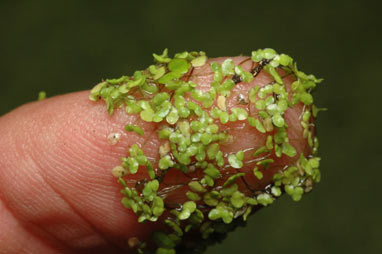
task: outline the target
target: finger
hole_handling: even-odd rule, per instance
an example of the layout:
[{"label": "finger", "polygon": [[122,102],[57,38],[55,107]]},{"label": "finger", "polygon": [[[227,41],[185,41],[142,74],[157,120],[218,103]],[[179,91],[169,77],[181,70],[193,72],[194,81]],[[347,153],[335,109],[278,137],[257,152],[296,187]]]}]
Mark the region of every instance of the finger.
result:
[{"label": "finger", "polygon": [[[138,234],[145,229],[142,225],[138,225],[135,216],[121,207],[117,183],[111,176],[111,167],[120,163],[120,157],[125,154],[125,147],[144,140],[134,135],[128,135],[123,130],[125,123],[135,121],[135,117],[119,113],[112,117],[107,114],[102,103],[95,105],[88,100],[88,92],[80,92],[26,105],[1,118],[0,127],[2,133],[0,146],[1,158],[0,188],[1,198],[8,209],[24,228],[28,232],[58,248],[89,248],[107,245],[113,245],[133,233]],[[121,142],[114,146],[110,145],[106,137],[114,131],[122,134]],[[152,128],[147,124],[147,129]]]},{"label": "finger", "polygon": [[[142,120],[136,115],[127,115],[121,110],[117,110],[111,118],[102,102],[94,103],[88,100],[88,91],[53,98],[23,106],[0,119],[0,131],[2,135],[0,141],[0,196],[6,211],[3,216],[11,216],[16,224],[8,224],[9,229],[15,228],[25,233],[5,235],[5,242],[12,243],[12,238],[20,240],[18,245],[27,246],[28,236],[33,235],[39,248],[56,249],[61,251],[78,250],[121,250],[127,247],[127,239],[134,237],[146,240],[159,224],[141,224],[137,222],[137,216],[132,212],[122,207],[120,203],[121,198],[120,187],[111,174],[111,168],[121,163],[120,158],[126,155],[126,148],[134,144],[139,144],[144,151],[145,155],[155,161],[159,159],[158,149],[163,142],[157,137],[156,132],[159,124],[148,123]],[[244,160],[245,166],[243,170],[252,170],[257,161],[251,161],[249,154],[263,144],[266,136],[243,121],[225,125],[234,139],[229,143],[222,146],[222,151],[227,154],[242,150],[247,152]],[[302,137],[302,126],[296,122],[303,109],[301,105],[286,111],[285,118],[289,126],[288,133],[291,143],[299,153],[308,153],[309,149],[306,142]],[[236,85],[226,103],[228,108],[241,105],[237,98],[242,94],[248,94],[249,89],[256,85],[264,86],[272,80],[268,75],[262,72],[249,84],[243,83]],[[284,165],[294,163],[296,158],[283,157],[275,161],[275,166],[272,170],[264,171],[264,178],[260,181],[248,174],[247,180],[254,190],[263,188],[269,184],[274,173]],[[207,89],[213,77],[208,67],[203,67],[195,69],[190,78],[203,89]],[[131,132],[126,133],[123,128],[129,123],[141,126],[145,133],[143,137]],[[183,190],[170,193],[167,202],[183,202],[185,198]],[[112,133],[118,133],[122,136],[117,144],[111,145],[107,137]],[[184,181],[182,177],[174,173],[165,180],[173,185],[176,181]],[[242,62],[243,69],[250,69],[250,62],[246,62],[244,57],[233,58],[236,64]],[[288,86],[293,80],[289,77],[284,79]],[[127,178],[132,180],[140,178],[138,174]],[[245,190],[243,182],[240,187]],[[225,59],[214,59],[221,62]]]}]

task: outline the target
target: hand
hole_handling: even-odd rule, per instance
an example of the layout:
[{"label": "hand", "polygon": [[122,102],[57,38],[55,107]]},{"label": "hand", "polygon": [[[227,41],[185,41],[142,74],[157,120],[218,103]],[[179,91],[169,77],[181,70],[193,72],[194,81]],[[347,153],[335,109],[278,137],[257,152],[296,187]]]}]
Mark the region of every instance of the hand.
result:
[{"label": "hand", "polygon": [[[137,237],[141,240],[149,239],[154,229],[163,227],[161,223],[139,224],[135,214],[121,205],[120,187],[110,170],[121,163],[120,158],[126,155],[127,148],[134,143],[140,144],[148,157],[159,158],[158,153],[159,140],[155,137],[156,124],[143,122],[134,115],[127,115],[122,108],[109,117],[103,102],[94,103],[88,99],[89,90],[55,97],[22,106],[0,118],[0,253],[121,253],[128,248],[128,238]],[[235,141],[221,148],[226,153],[247,149],[252,151],[265,141],[266,135],[261,133],[243,121],[239,123],[228,123]],[[297,154],[310,152],[306,140],[302,138],[302,128],[297,119],[302,111],[302,105],[298,105],[285,113],[290,143],[297,149]],[[249,84],[237,84],[226,105],[230,108],[246,101],[240,102],[240,94],[247,95],[249,89],[255,85],[265,85],[272,81],[269,75],[262,72]],[[190,78],[207,88],[213,77],[209,67],[195,70]],[[262,181],[252,177],[249,184],[254,188],[263,188],[270,183],[276,170],[265,171]],[[124,130],[125,124],[137,122],[141,125],[145,132],[144,137]],[[117,144],[111,145],[107,138],[110,133],[121,133],[121,138]],[[251,172],[255,164],[246,155],[243,170]],[[294,163],[297,158],[283,158],[274,162],[280,166]],[[244,69],[249,70],[251,64],[245,61],[246,57],[233,58],[236,64],[241,62]],[[289,86],[292,80],[290,76],[284,79]],[[213,59],[222,62],[223,58]]]}]

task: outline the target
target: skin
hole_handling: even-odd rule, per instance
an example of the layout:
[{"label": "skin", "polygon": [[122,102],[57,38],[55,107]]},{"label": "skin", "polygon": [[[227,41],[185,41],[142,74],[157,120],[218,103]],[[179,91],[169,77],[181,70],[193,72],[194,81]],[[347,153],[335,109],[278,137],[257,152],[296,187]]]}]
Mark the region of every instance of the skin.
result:
[{"label": "skin", "polygon": [[[144,153],[154,161],[159,158],[158,149],[162,142],[156,136],[157,124],[144,122],[134,115],[126,115],[123,110],[116,110],[113,116],[109,116],[102,101],[94,103],[88,100],[89,90],[50,98],[39,102],[30,103],[16,109],[0,118],[0,253],[126,253],[128,238],[135,236],[142,240],[150,238],[152,231],[161,227],[161,223],[139,224],[135,214],[121,205],[120,186],[111,174],[111,169],[120,164],[120,158],[126,155],[127,147],[135,143],[142,145]],[[253,151],[264,144],[266,136],[247,124],[247,120],[219,127],[229,129],[234,138],[234,142],[221,146],[222,151],[226,154],[246,149],[243,171],[251,171],[256,162],[250,162]],[[298,105],[285,113],[290,141],[299,153],[309,154],[309,149],[302,135],[302,128],[298,120],[303,106]],[[248,175],[246,181],[255,189],[262,189],[271,182],[272,174],[286,165],[293,164],[296,159],[283,156],[280,160],[275,158],[275,166],[266,171],[262,181]],[[237,84],[227,102],[227,109],[237,105],[237,94],[247,94],[251,86],[268,84],[272,79],[262,71],[250,84]],[[206,90],[213,77],[209,65],[194,70],[190,79],[199,84],[201,90]],[[185,187],[168,195],[165,201],[167,203],[184,201]],[[129,123],[140,125],[145,132],[144,137],[124,131],[124,126]],[[190,179],[173,173],[166,176],[165,184],[175,184]],[[122,134],[120,141],[115,145],[108,144],[107,136],[115,131]],[[252,64],[244,57],[237,57],[233,60],[238,64],[244,61],[242,67],[248,71]],[[134,180],[143,178],[145,174],[139,172],[135,177],[127,177],[133,185]],[[289,77],[284,80],[288,87],[293,80]],[[240,184],[241,191],[248,191],[245,186]],[[212,59],[221,63],[225,58]],[[256,114],[255,108],[251,108],[251,113]],[[228,174],[233,169],[227,169]]]}]

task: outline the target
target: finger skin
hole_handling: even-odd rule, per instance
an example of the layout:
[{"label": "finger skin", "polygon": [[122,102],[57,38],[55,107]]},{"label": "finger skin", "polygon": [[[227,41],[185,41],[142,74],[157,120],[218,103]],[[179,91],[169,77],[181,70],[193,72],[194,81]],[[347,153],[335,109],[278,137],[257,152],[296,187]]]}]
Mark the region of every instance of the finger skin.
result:
[{"label": "finger skin", "polygon": [[[110,118],[101,102],[95,105],[88,100],[88,92],[80,92],[26,105],[3,117],[0,122],[0,129],[3,134],[0,143],[1,162],[0,187],[1,198],[9,210],[22,224],[27,230],[43,239],[49,239],[49,243],[60,250],[64,248],[74,249],[89,248],[107,245],[123,244],[123,240],[130,235],[138,232],[128,232],[139,227],[134,216],[120,206],[119,187],[110,173],[110,168],[120,163],[120,157],[125,154],[125,147],[136,142],[142,142],[142,138],[132,135],[127,135],[123,130],[124,124],[135,120],[120,113]],[[106,138],[110,132],[119,132],[123,135],[118,145],[112,146],[108,143]]]},{"label": "finger skin", "polygon": [[[135,115],[127,115],[121,110],[117,110],[112,117],[107,112],[104,103],[100,101],[95,103],[88,100],[89,91],[83,91],[27,104],[0,118],[0,222],[4,222],[0,230],[0,247],[0,253],[122,253],[127,247],[127,239],[134,236],[143,239],[150,237],[152,232],[162,225],[153,223],[139,224],[135,214],[121,205],[120,187],[111,174],[111,169],[121,163],[120,158],[126,155],[126,150],[131,144],[139,143],[147,157],[155,160],[159,159],[158,150],[161,141],[155,135],[159,124],[146,123]],[[227,124],[235,141],[222,147],[224,153],[236,152],[240,150],[249,150],[245,157],[247,161],[254,150],[264,143],[266,136],[244,122]],[[298,120],[302,107],[298,106],[293,109],[288,109],[285,114],[290,142],[297,149],[297,154],[310,152],[306,142],[302,137],[302,129]],[[237,84],[227,102],[228,108],[237,106],[237,94],[248,92],[253,85],[264,85],[270,82],[271,78],[263,72],[249,84]],[[207,89],[213,77],[208,64],[194,70],[190,79],[199,84],[202,90]],[[254,188],[263,188],[270,183],[273,174],[278,168],[266,172],[262,181],[252,178],[247,179]],[[124,126],[128,123],[140,125],[145,132],[144,137],[124,131]],[[111,133],[121,133],[121,140],[115,145],[111,145],[106,138]],[[276,165],[292,164],[297,158],[283,158],[276,160]],[[181,191],[168,199],[180,200],[185,198]],[[233,58],[237,64],[244,61],[246,57]],[[247,70],[251,67],[249,62],[245,62],[241,65]],[[249,161],[244,170],[250,170],[254,167]],[[285,82],[289,85],[292,80],[286,77]],[[226,58],[213,59],[220,62]]]}]

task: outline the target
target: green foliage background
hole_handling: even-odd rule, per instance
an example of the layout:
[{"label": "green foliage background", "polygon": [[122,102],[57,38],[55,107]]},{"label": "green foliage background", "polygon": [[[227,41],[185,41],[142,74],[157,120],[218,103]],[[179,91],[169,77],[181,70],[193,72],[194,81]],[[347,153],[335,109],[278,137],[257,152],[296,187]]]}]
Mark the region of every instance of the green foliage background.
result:
[{"label": "green foliage background", "polygon": [[152,52],[160,52],[167,46],[171,53],[187,50],[204,50],[211,56],[231,56],[241,54],[250,54],[251,50],[266,47],[271,47],[294,57],[303,71],[325,79],[316,93],[316,105],[328,107],[329,111],[320,114],[317,124],[320,138],[322,161],[322,183],[299,203],[295,203],[288,197],[284,197],[270,207],[262,210],[249,219],[248,226],[231,233],[224,243],[209,248],[208,254],[241,253],[382,253],[382,248],[381,161],[381,98],[381,22],[377,1],[360,1],[354,0],[340,1],[196,1],[80,1],[76,0],[56,1],[43,0],[27,1],[13,1],[1,0],[0,5],[0,116],[23,103],[35,100],[39,91],[45,90],[49,96],[88,89],[103,78],[118,77],[146,67],[152,60]]}]

